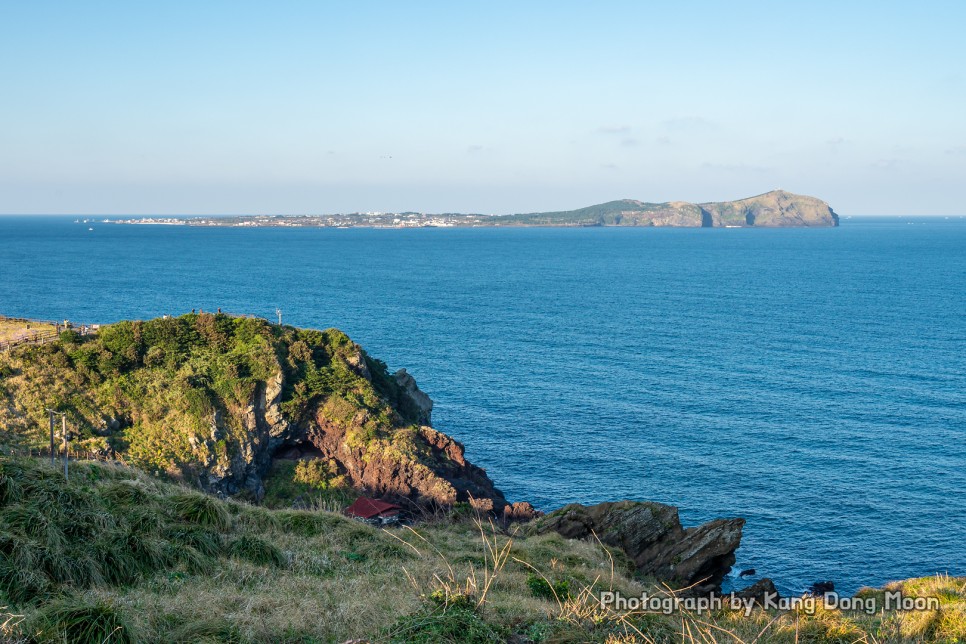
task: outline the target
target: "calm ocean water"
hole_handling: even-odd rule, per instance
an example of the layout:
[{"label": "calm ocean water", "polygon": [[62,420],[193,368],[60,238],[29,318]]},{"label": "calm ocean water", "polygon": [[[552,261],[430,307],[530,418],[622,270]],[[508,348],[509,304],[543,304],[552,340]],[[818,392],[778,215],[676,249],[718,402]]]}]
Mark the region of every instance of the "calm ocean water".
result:
[{"label": "calm ocean water", "polygon": [[490,229],[350,230],[218,229],[74,224],[74,218],[0,218],[0,314],[98,323],[215,308],[272,317],[278,305],[287,324],[340,328],[393,368],[405,366],[436,402],[433,424],[468,444],[468,457],[485,468],[509,497],[549,509],[570,501],[593,502],[623,498],[656,500],[678,505],[686,525],[726,515],[748,518],[737,567],[754,567],[789,592],[820,579],[834,579],[841,590],[940,571],[966,575],[966,219],[845,220],[839,229]]}]

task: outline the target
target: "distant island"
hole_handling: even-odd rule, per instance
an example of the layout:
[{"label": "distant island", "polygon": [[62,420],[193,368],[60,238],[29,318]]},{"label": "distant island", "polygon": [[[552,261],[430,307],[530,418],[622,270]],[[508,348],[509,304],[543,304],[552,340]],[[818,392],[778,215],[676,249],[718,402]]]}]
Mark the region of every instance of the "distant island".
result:
[{"label": "distant island", "polygon": [[340,228],[363,227],[394,228],[437,227],[590,227],[603,226],[654,227],[821,227],[838,226],[839,218],[826,202],[814,197],[793,194],[782,190],[775,190],[764,194],[734,201],[701,203],[697,204],[680,201],[653,203],[624,199],[567,211],[503,215],[464,214],[458,213],[429,214],[414,212],[389,213],[375,212],[322,215],[258,215],[203,217],[184,216],[174,217],[148,217],[106,220],[106,223],[235,227],[331,227]]}]

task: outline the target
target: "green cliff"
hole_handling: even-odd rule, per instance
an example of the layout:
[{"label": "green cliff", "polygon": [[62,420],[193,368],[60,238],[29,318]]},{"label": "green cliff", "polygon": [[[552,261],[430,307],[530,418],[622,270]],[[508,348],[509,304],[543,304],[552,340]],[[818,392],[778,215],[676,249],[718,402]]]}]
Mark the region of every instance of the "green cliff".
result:
[{"label": "green cliff", "polygon": [[355,490],[425,506],[446,506],[472,500],[484,509],[502,511],[507,502],[482,470],[465,461],[461,444],[430,427],[431,402],[403,369],[394,375],[337,329],[322,331],[281,327],[261,319],[191,313],[180,317],[114,323],[92,338],[66,332],[58,342],[0,352],[0,426],[10,440],[39,451],[48,445],[48,408],[67,414],[67,425],[76,435],[70,449],[78,454],[119,459],[143,469],[189,483],[213,493],[278,504],[309,503],[335,493],[340,502]]}]

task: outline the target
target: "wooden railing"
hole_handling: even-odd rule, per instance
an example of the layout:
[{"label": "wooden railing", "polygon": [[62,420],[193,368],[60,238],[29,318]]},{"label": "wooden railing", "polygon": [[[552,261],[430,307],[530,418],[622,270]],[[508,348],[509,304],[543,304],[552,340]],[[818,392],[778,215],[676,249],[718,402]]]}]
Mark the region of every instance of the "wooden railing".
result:
[{"label": "wooden railing", "polygon": [[0,341],[0,351],[9,350],[16,346],[34,344],[45,344],[58,338],[59,334],[55,331],[47,331],[41,333],[25,336],[11,340],[4,341]]},{"label": "wooden railing", "polygon": [[[44,344],[55,341],[63,330],[72,330],[83,336],[97,334],[98,325],[65,323],[21,318],[13,318],[0,315],[0,321],[22,324],[26,327],[25,334],[15,338],[0,341],[0,351],[5,351],[21,345],[33,345]],[[30,330],[28,325],[34,325],[45,328],[47,330]]]}]

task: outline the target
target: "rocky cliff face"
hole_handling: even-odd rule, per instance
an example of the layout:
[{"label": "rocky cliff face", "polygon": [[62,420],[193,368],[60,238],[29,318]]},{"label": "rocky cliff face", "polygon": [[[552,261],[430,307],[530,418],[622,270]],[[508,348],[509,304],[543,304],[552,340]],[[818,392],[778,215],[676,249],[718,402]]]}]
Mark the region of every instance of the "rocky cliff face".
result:
[{"label": "rocky cliff face", "polygon": [[721,583],[735,561],[734,551],[739,547],[744,518],[720,519],[695,527],[684,529],[680,522],[677,508],[659,503],[627,501],[620,501],[589,506],[572,504],[538,519],[532,528],[539,533],[554,531],[565,537],[574,539],[599,538],[602,543],[619,548],[633,561],[641,574],[669,582],[677,588],[688,588],[691,594],[704,594],[720,590]]},{"label": "rocky cliff face", "polygon": [[705,203],[700,206],[711,226],[719,227],[724,226],[791,227],[838,226],[838,217],[826,203],[814,197],[793,194],[780,190],[776,190],[755,197],[729,202]]},{"label": "rocky cliff face", "polygon": [[431,417],[433,402],[428,395],[419,389],[414,378],[404,368],[400,368],[393,377],[400,390],[400,394],[398,404],[421,424],[426,425],[431,425]]},{"label": "rocky cliff face", "polygon": [[671,202],[656,206],[652,204],[642,204],[640,209],[626,211],[616,223],[620,225],[681,226],[688,227],[825,227],[838,225],[838,217],[827,204],[816,198],[777,190],[758,196],[734,201],[693,204],[685,202]]},{"label": "rocky cliff face", "polygon": [[[284,374],[281,370],[266,383],[259,384],[243,417],[247,442],[228,463],[207,462],[202,469],[205,473],[202,486],[229,496],[246,489],[260,499],[264,494],[264,478],[276,456],[296,450],[299,459],[321,459],[333,468],[332,477],[343,477],[350,487],[368,494],[422,506],[445,507],[461,502],[470,503],[479,510],[502,513],[508,502],[483,470],[464,459],[464,445],[429,426],[433,402],[418,386],[411,375],[402,369],[391,377],[400,386],[393,397],[397,411],[421,424],[394,427],[389,433],[361,440],[359,435],[371,420],[372,413],[366,409],[352,410],[352,417],[346,418],[343,400],[329,398],[313,404],[304,421],[292,422],[283,411]],[[345,362],[364,380],[372,381],[364,350],[353,344]],[[217,440],[214,428],[212,438]]]},{"label": "rocky cliff face", "polygon": [[813,197],[776,190],[759,196],[733,201],[696,204],[682,201],[651,203],[628,199],[614,201],[565,212],[535,213],[494,217],[489,223],[497,225],[602,226],[740,227],[793,227],[838,226],[838,217],[825,202]]}]

